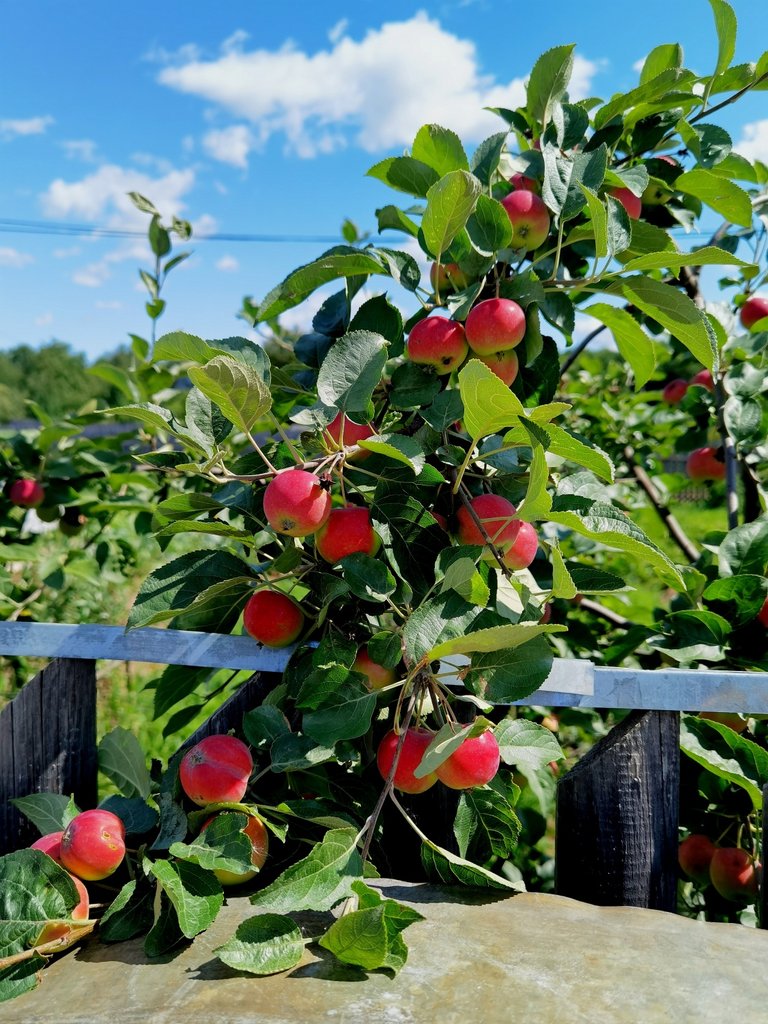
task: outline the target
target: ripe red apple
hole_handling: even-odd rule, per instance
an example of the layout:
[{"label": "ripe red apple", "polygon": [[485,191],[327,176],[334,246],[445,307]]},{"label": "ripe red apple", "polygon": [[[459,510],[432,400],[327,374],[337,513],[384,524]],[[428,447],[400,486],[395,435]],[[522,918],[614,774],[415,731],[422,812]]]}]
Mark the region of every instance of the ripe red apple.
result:
[{"label": "ripe red apple", "polygon": [[662,398],[665,403],[672,405],[679,404],[687,392],[689,383],[681,378],[677,378],[666,384],[662,393]]},{"label": "ripe red apple", "polygon": [[505,385],[509,386],[513,383],[517,376],[519,371],[519,362],[517,354],[514,350],[508,350],[486,355],[476,357],[487,366]]},{"label": "ripe red apple", "polygon": [[509,179],[514,189],[529,191],[539,195],[541,194],[541,183],[537,180],[521,173],[517,172]]},{"label": "ripe red apple", "polygon": [[315,544],[317,552],[328,562],[335,564],[348,555],[359,552],[374,556],[380,545],[380,539],[373,529],[368,508],[350,506],[332,509],[327,521],[315,534]]},{"label": "ripe red apple", "polygon": [[221,802],[239,802],[245,794],[253,767],[253,761],[249,750],[245,743],[233,736],[216,734],[206,737],[186,752],[179,766],[179,779],[184,792],[192,801],[200,806]]},{"label": "ripe red apple", "polygon": [[758,891],[758,879],[754,859],[747,851],[737,848],[718,848],[713,854],[710,866],[710,878],[714,887],[720,895],[729,900],[751,902],[756,898]]},{"label": "ripe red apple", "polygon": [[266,647],[280,648],[290,645],[296,640],[304,628],[305,618],[300,606],[283,592],[264,589],[253,594],[246,604],[243,614],[243,625],[246,632]]},{"label": "ripe red apple", "polygon": [[535,250],[547,239],[550,226],[550,217],[549,212],[542,199],[532,191],[517,189],[504,197],[501,201],[506,210],[513,228],[513,236],[509,248],[516,249]]},{"label": "ripe red apple", "polygon": [[[413,794],[421,793],[432,787],[437,781],[437,775],[431,772],[422,778],[416,778],[413,773],[420,763],[426,750],[433,738],[433,733],[424,729],[409,728],[406,733],[393,779],[394,788],[406,793]],[[400,738],[396,731],[392,730],[384,736],[379,745],[377,753],[377,765],[382,778],[386,779],[391,769]]]},{"label": "ripe red apple", "polygon": [[314,533],[327,519],[331,509],[331,497],[314,474],[300,469],[288,469],[278,473],[269,483],[264,493],[263,503],[265,515],[270,525],[276,532],[290,536],[301,537]]},{"label": "ripe red apple", "polygon": [[[360,424],[352,420],[340,411],[325,429],[338,447],[357,445],[360,441],[375,435],[376,431],[371,423]],[[362,451],[354,457],[359,458],[367,457],[370,453]]]},{"label": "ripe red apple", "polygon": [[[34,945],[39,946],[68,936],[73,928],[64,921],[54,921],[44,925]],[[89,914],[89,895],[85,886],[81,880],[69,872],[69,876],[77,889],[79,901],[70,913],[72,921],[87,921]]]},{"label": "ripe red apple", "polygon": [[425,318],[413,326],[408,337],[407,349],[410,359],[415,363],[434,367],[436,372],[441,375],[450,373],[460,365],[466,357],[468,350],[464,329],[460,323],[441,316],[434,315]]},{"label": "ripe red apple", "polygon": [[550,602],[544,604],[541,610],[542,613],[539,620],[539,624],[547,624],[551,621],[552,611],[552,606]]},{"label": "ripe red apple", "polygon": [[499,745],[492,731],[488,730],[479,736],[467,738],[436,770],[437,778],[449,788],[462,790],[484,785],[496,775],[500,761]]},{"label": "ripe red apple", "polygon": [[[498,548],[505,550],[516,538],[521,522],[515,518],[517,508],[504,497],[492,494],[483,494],[471,499],[470,503],[492,543]],[[456,513],[457,525],[457,534],[460,544],[469,545],[486,545],[486,541],[467,508],[462,505]],[[493,558],[489,550],[483,553],[483,558]]]},{"label": "ripe red apple", "polygon": [[631,219],[639,219],[642,209],[642,200],[629,189],[625,187],[617,187],[609,190],[609,194],[618,200],[622,205]]},{"label": "ripe red apple", "polygon": [[678,861],[683,872],[701,885],[707,885],[710,880],[710,865],[716,849],[715,845],[707,836],[700,834],[691,834],[678,845]]},{"label": "ripe red apple", "polygon": [[20,507],[31,508],[35,508],[43,502],[45,495],[44,489],[38,481],[26,478],[15,480],[11,485],[8,492],[8,497],[10,502]]},{"label": "ripe red apple", "polygon": [[107,810],[97,809],[82,811],[66,826],[61,839],[60,855],[63,867],[83,880],[98,880],[108,877],[119,867],[125,855],[125,827],[120,818]]},{"label": "ripe red apple", "polygon": [[[756,295],[748,298],[741,307],[739,314],[742,325],[750,330],[754,324],[768,316],[768,297],[764,296]],[[767,325],[762,329],[768,329]]]},{"label": "ripe red apple", "polygon": [[513,348],[522,341],[526,330],[526,321],[523,309],[513,300],[501,298],[492,298],[483,301],[474,306],[467,317],[465,324],[466,340],[471,350],[478,355],[487,356]]},{"label": "ripe red apple", "polygon": [[[241,872],[235,872],[224,869],[214,869],[213,873],[222,886],[230,886],[242,884],[256,876],[265,863],[268,851],[268,835],[267,830],[262,820],[254,815],[249,815],[247,824],[242,830],[250,840],[252,848],[251,859],[253,870]],[[222,815],[214,815],[205,821],[201,829],[201,833],[210,825],[213,820]]]},{"label": "ripe red apple", "polygon": [[58,831],[43,836],[33,843],[30,848],[40,850],[45,853],[58,863],[61,863],[61,839],[63,835],[63,831]]},{"label": "ripe red apple", "polygon": [[433,263],[430,269],[430,281],[433,291],[441,293],[448,291],[461,291],[469,285],[469,279],[456,263],[437,264]]},{"label": "ripe red apple", "polygon": [[722,448],[716,448],[712,446],[706,446],[690,452],[686,464],[686,471],[690,479],[697,481],[714,480],[721,480],[725,478],[725,466]]},{"label": "ripe red apple", "polygon": [[705,368],[696,373],[690,380],[690,386],[702,386],[709,391],[714,393],[715,387],[711,372]]},{"label": "ripe red apple", "polygon": [[768,599],[767,597],[756,617],[767,629],[768,627]]},{"label": "ripe red apple", "polygon": [[367,645],[360,647],[351,667],[366,677],[366,684],[370,690],[378,690],[395,682],[397,678],[397,674],[395,670],[386,667],[378,663],[371,658]]},{"label": "ripe red apple", "polygon": [[532,524],[517,520],[515,524],[517,528],[513,539],[502,555],[504,563],[509,569],[518,570],[526,568],[534,561],[538,548],[538,535]]}]

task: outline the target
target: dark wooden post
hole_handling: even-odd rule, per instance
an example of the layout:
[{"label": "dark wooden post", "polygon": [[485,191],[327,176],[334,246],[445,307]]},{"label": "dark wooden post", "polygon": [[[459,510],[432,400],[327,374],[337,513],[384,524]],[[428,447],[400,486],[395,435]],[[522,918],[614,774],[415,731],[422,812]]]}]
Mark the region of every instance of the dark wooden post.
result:
[{"label": "dark wooden post", "polygon": [[679,786],[679,716],[678,712],[634,711],[558,781],[556,827],[556,891],[560,894],[598,905],[622,905],[676,911]]},{"label": "dark wooden post", "polygon": [[16,697],[0,711],[0,855],[28,845],[38,837],[38,832],[9,801],[36,792],[53,792],[73,796],[79,806],[85,808],[95,806],[97,797],[96,703],[95,662],[82,660],[59,659],[52,662],[20,691]]}]

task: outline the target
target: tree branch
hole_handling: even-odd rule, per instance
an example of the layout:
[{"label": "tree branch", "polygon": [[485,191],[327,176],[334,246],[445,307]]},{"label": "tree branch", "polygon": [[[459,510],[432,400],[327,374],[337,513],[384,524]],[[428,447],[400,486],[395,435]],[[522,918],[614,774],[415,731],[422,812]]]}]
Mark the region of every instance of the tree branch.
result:
[{"label": "tree branch", "polygon": [[671,538],[692,563],[698,559],[700,552],[681,527],[675,516],[671,512],[646,472],[635,460],[635,453],[631,446],[627,446],[624,450],[625,457],[633,474],[648,498],[652,506],[662,520]]}]

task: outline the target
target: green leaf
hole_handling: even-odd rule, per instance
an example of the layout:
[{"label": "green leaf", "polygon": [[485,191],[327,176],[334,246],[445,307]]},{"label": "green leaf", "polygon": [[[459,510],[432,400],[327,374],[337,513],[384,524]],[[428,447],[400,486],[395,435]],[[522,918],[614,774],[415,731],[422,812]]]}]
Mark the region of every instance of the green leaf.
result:
[{"label": "green leaf", "polygon": [[531,770],[541,768],[551,762],[564,759],[565,755],[552,732],[539,724],[523,719],[515,719],[507,718],[497,725],[494,734],[499,744],[501,757],[506,765],[524,765]]},{"label": "green leaf", "polygon": [[366,331],[383,336],[391,345],[396,345],[402,341],[403,333],[403,318],[399,309],[390,302],[386,295],[376,295],[362,303],[356,312],[349,325],[349,332]]},{"label": "green leaf", "polygon": [[[227,583],[236,578],[251,578],[247,564],[225,551],[206,550],[187,553],[158,568],[147,576],[140,588],[128,618],[127,628],[131,629],[165,620],[184,611],[194,604],[207,589],[218,583]],[[223,596],[206,608],[206,619],[212,624],[224,626],[228,623],[233,625],[237,617],[229,601]]]},{"label": "green leaf", "polygon": [[473,654],[470,669],[464,680],[467,689],[482,699],[494,704],[509,704],[527,697],[542,685],[551,672],[553,657],[552,647],[540,636],[519,647]]},{"label": "green leaf", "polygon": [[394,433],[387,433],[368,437],[359,442],[360,447],[407,465],[415,475],[419,475],[423,469],[426,461],[426,455],[422,447],[417,440],[406,435]]},{"label": "green leaf", "polygon": [[208,827],[189,843],[175,842],[169,848],[170,854],[179,859],[195,864],[207,870],[222,870],[238,874],[242,874],[253,869],[251,858],[253,848],[250,839],[243,831],[248,823],[248,817],[245,813],[227,812],[215,816]]},{"label": "green leaf", "polygon": [[271,767],[272,772],[284,772],[298,770],[309,770],[321,764],[336,760],[336,755],[332,746],[328,747],[320,746],[308,737],[294,734],[288,734],[277,738],[273,743],[270,751]]},{"label": "green leaf", "polygon": [[606,206],[592,190],[580,183],[580,187],[586,198],[594,235],[596,257],[601,258],[607,256],[609,252],[608,243],[608,219]]},{"label": "green leaf", "polygon": [[436,597],[425,601],[409,616],[403,632],[404,648],[407,659],[412,662],[428,660],[429,652],[440,643],[463,637],[466,631],[482,611],[479,607],[470,604],[454,592],[448,591]]},{"label": "green leaf", "polygon": [[72,923],[71,914],[79,901],[79,895],[70,875],[48,855],[39,850],[25,849],[0,857],[0,959],[17,954],[35,945],[46,922],[51,921],[64,921]]},{"label": "green leaf", "polygon": [[709,0],[713,12],[718,39],[718,57],[713,77],[721,73],[729,67],[735,53],[737,26],[737,19],[732,7],[724,0]]},{"label": "green leaf", "polygon": [[520,886],[441,847],[429,840],[423,840],[421,848],[421,861],[428,878],[435,883],[450,886],[460,885],[480,889],[503,890],[509,892],[520,892]]},{"label": "green leaf", "polygon": [[531,72],[527,86],[527,110],[533,122],[539,122],[544,130],[550,117],[553,105],[564,97],[573,69],[575,43],[551,48],[538,58]]},{"label": "green leaf", "polygon": [[202,367],[191,367],[188,372],[190,378],[200,391],[218,406],[227,418],[245,433],[250,433],[256,423],[269,411],[272,401],[269,387],[265,381],[256,371],[228,356],[222,355],[216,357]]},{"label": "green leaf", "polygon": [[47,958],[35,952],[30,958],[0,969],[0,1002],[8,1001],[35,989],[39,983],[41,973],[47,962]]},{"label": "green leaf", "polygon": [[474,722],[464,726],[459,726],[447,721],[434,736],[431,740],[413,774],[417,778],[421,779],[433,772],[448,759],[454,751],[458,749],[471,734],[480,735],[480,730],[476,730]]},{"label": "green leaf", "polygon": [[320,746],[331,747],[338,741],[355,739],[366,734],[370,728],[373,714],[376,708],[376,694],[369,691],[362,681],[358,682],[352,680],[339,686],[324,702],[322,708],[305,713],[303,717],[303,731]]},{"label": "green leaf", "polygon": [[176,912],[180,929],[186,938],[192,938],[209,927],[215,919],[224,901],[223,891],[221,885],[212,873],[191,863],[180,861],[156,860],[151,865],[151,872],[158,880],[173,906]]},{"label": "green leaf", "polygon": [[744,227],[750,227],[752,222],[752,207],[749,195],[737,185],[713,171],[699,167],[684,173],[677,177],[674,184],[675,189],[694,196],[731,222]]},{"label": "green leaf", "polygon": [[578,589],[566,565],[557,542],[554,542],[551,549],[553,574],[552,583],[552,596],[570,600],[576,596]]},{"label": "green leaf", "polygon": [[728,533],[721,543],[718,552],[720,572],[722,576],[733,576],[745,574],[765,575],[765,571],[768,564],[768,518],[764,517],[735,528]]},{"label": "green leaf", "polygon": [[683,581],[678,569],[664,553],[620,510],[606,503],[594,501],[582,495],[556,495],[548,519],[606,546],[618,549],[638,558],[639,562],[655,569],[660,578],[675,588],[684,589]]},{"label": "green leaf", "polygon": [[336,407],[351,415],[355,413],[367,414],[373,392],[380,381],[387,356],[387,342],[381,335],[367,331],[355,331],[346,334],[334,344],[322,364],[318,377],[317,387],[319,399],[326,405]]},{"label": "green leaf", "polygon": [[546,144],[543,149],[545,176],[542,191],[542,198],[548,207],[560,215],[561,220],[567,220],[573,217],[585,206],[586,198],[581,186],[585,186],[595,192],[603,185],[607,163],[607,150],[604,144],[594,150],[576,153],[573,157],[564,155],[556,146]]},{"label": "green leaf", "polygon": [[547,490],[547,486],[549,479],[549,470],[544,449],[540,443],[534,443],[533,448],[533,456],[529,471],[529,482],[523,503],[518,507],[517,518],[527,522],[534,522],[539,519],[545,518],[552,504],[552,499]]},{"label": "green leaf", "polygon": [[476,440],[486,435],[496,433],[515,424],[520,416],[526,414],[521,402],[485,364],[474,358],[468,361],[458,374],[459,389],[464,407],[464,425],[471,437]]},{"label": "green leaf", "polygon": [[509,801],[502,793],[487,787],[466,790],[461,793],[454,823],[454,833],[457,839],[460,856],[483,862],[492,856],[506,859],[510,857],[517,845],[521,830],[521,824]]},{"label": "green leaf", "polygon": [[268,294],[258,308],[255,322],[269,321],[300,303],[319,287],[335,279],[387,273],[379,257],[362,250],[347,246],[338,246],[329,250],[317,259],[296,269]]},{"label": "green leaf", "polygon": [[680,253],[664,252],[648,254],[631,260],[625,264],[625,270],[630,271],[656,269],[668,269],[677,270],[684,266],[717,265],[730,265],[742,267],[753,266],[718,246],[706,246],[688,253]]},{"label": "green leaf", "polygon": [[154,829],[158,823],[158,812],[143,799],[138,797],[130,798],[117,795],[112,795],[100,802],[99,807],[117,815],[123,822],[127,835],[141,835]]},{"label": "green leaf", "polygon": [[715,580],[705,589],[702,596],[706,602],[715,605],[714,611],[722,609],[721,614],[736,628],[754,620],[768,596],[768,579],[759,575],[750,574],[727,577]]},{"label": "green leaf", "polygon": [[356,552],[342,559],[341,565],[345,581],[352,592],[363,600],[374,602],[381,602],[394,592],[397,586],[396,580],[385,564],[380,560],[360,552]]},{"label": "green leaf", "polygon": [[454,170],[441,177],[427,192],[427,203],[422,220],[422,231],[429,251],[437,258],[448,249],[456,236],[465,226],[476,205],[481,189],[480,182],[466,170]]},{"label": "green leaf", "polygon": [[442,641],[431,648],[427,654],[428,660],[435,660],[452,655],[479,652],[485,653],[502,650],[509,651],[526,643],[541,634],[563,632],[567,628],[563,625],[530,623],[519,623],[491,627]]},{"label": "green leaf", "polygon": [[164,890],[160,890],[159,909],[155,921],[145,938],[143,947],[145,955],[151,958],[165,955],[185,942],[186,938],[180,927],[178,915],[175,907]]},{"label": "green leaf", "polygon": [[513,230],[511,222],[504,208],[500,202],[482,194],[477,199],[475,210],[467,222],[467,231],[474,247],[480,252],[489,256],[509,246],[513,235]]},{"label": "green leaf", "polygon": [[681,723],[681,749],[696,762],[717,776],[747,791],[756,811],[762,807],[762,788],[768,781],[768,753],[756,743],[741,736],[721,723],[685,715]]},{"label": "green leaf", "polygon": [[252,709],[244,714],[242,722],[243,733],[248,743],[256,749],[265,744],[269,745],[279,738],[290,734],[290,726],[284,714],[279,708],[264,704]]},{"label": "green leaf", "polygon": [[251,897],[251,903],[262,911],[282,914],[308,910],[319,912],[328,911],[340,901],[350,895],[352,882],[362,875],[362,862],[356,847],[357,834],[355,828],[332,829],[324,835],[321,843],[315,844],[308,856],[290,866],[271,884]]},{"label": "green leaf", "polygon": [[415,364],[409,361],[397,367],[392,376],[392,389],[390,393],[390,401],[394,409],[407,410],[427,406],[440,391],[440,381],[436,374],[426,367]]},{"label": "green leaf", "polygon": [[724,660],[727,641],[730,630],[730,623],[721,616],[709,611],[693,610],[683,610],[667,615],[660,623],[661,631],[648,639],[648,645],[680,663],[687,664],[703,661],[715,662]]},{"label": "green leaf", "polygon": [[389,157],[376,164],[367,171],[367,175],[376,178],[395,189],[419,197],[426,197],[429,189],[440,177],[437,171],[426,164],[412,157]]},{"label": "green leaf", "polygon": [[99,744],[98,752],[99,768],[113,783],[124,797],[129,798],[138,797],[145,801],[151,792],[151,782],[143,749],[134,735],[126,729],[118,726],[103,737]]},{"label": "green leaf", "polygon": [[[488,584],[481,574],[473,557],[452,557],[450,563],[445,567],[444,576],[441,582],[440,594],[452,590],[470,604],[486,607],[490,598],[490,590]],[[449,548],[447,554],[452,555],[460,549]]]},{"label": "green leaf", "polygon": [[460,139],[454,132],[434,124],[427,124],[420,128],[414,140],[411,152],[413,158],[432,168],[441,177],[455,170],[469,170],[469,165]]},{"label": "green leaf", "polygon": [[683,59],[682,47],[678,43],[657,45],[648,55],[645,60],[640,75],[640,84],[643,85],[652,80],[669,68],[681,68]]},{"label": "green leaf", "polygon": [[8,801],[39,829],[41,835],[46,835],[52,832],[62,831],[74,816],[70,804],[70,800],[67,796],[55,793],[42,792],[30,794],[24,797],[13,798]]},{"label": "green leaf", "polygon": [[[547,450],[560,457],[584,467],[609,482],[614,482],[614,466],[607,454],[595,445],[567,430],[552,423],[547,423],[545,429],[548,436]],[[522,423],[504,435],[504,443],[512,448],[530,444],[530,438]]]},{"label": "green leaf", "polygon": [[609,328],[622,356],[633,370],[636,391],[644,387],[655,371],[657,363],[657,352],[655,342],[642,328],[635,318],[626,310],[603,303],[596,303],[583,309],[584,315],[591,315]]},{"label": "green leaf", "polygon": [[697,360],[714,374],[718,368],[718,356],[716,338],[708,319],[689,297],[675,287],[639,274],[623,281],[619,287],[626,298],[648,316],[656,320],[689,350]]},{"label": "green leaf", "polygon": [[375,529],[381,538],[384,552],[389,563],[397,575],[408,583],[416,595],[423,595],[434,583],[432,567],[439,552],[445,545],[445,533],[431,514],[417,498],[411,495],[403,496],[401,484],[394,492],[383,494],[377,498],[371,508],[371,514]]},{"label": "green leaf", "polygon": [[377,224],[379,232],[389,229],[400,231],[415,238],[418,237],[419,229],[418,225],[400,209],[393,205],[387,205],[376,210]]},{"label": "green leaf", "polygon": [[126,883],[100,919],[98,932],[100,940],[106,943],[126,941],[149,931],[153,923],[154,888],[145,877],[141,876]]},{"label": "green leaf", "polygon": [[288,970],[300,963],[304,952],[304,940],[300,929],[290,918],[283,915],[266,913],[249,918],[238,925],[234,936],[225,943],[213,950],[214,955],[232,969],[258,975],[268,975]]},{"label": "green leaf", "polygon": [[498,169],[499,163],[507,138],[508,132],[499,132],[485,139],[478,147],[472,157],[471,169],[475,177],[485,186],[489,186]]}]

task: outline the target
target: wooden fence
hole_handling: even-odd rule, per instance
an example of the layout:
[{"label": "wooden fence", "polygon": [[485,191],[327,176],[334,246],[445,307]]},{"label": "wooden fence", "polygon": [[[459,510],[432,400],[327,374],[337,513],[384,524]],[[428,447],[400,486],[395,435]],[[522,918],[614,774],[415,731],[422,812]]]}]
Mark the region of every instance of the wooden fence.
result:
[{"label": "wooden fence", "polygon": [[[550,675],[540,689],[517,704],[631,710],[629,715],[558,781],[556,827],[556,892],[594,904],[635,906],[675,911],[676,897],[680,760],[679,715],[685,709],[768,714],[768,673],[600,668],[585,660],[555,659]],[[31,843],[37,835],[9,801],[39,790],[71,794],[82,807],[96,804],[96,661],[102,659],[246,670],[254,673],[183,746],[188,746],[208,734],[239,726],[243,713],[260,702],[277,683],[292,651],[263,649],[249,637],[146,628],[126,633],[118,627],[14,623],[0,623],[0,655],[43,657],[53,659],[0,713],[0,854]],[[760,920],[768,924],[767,886],[762,886]],[[763,800],[764,821],[768,821],[768,785]]]}]

